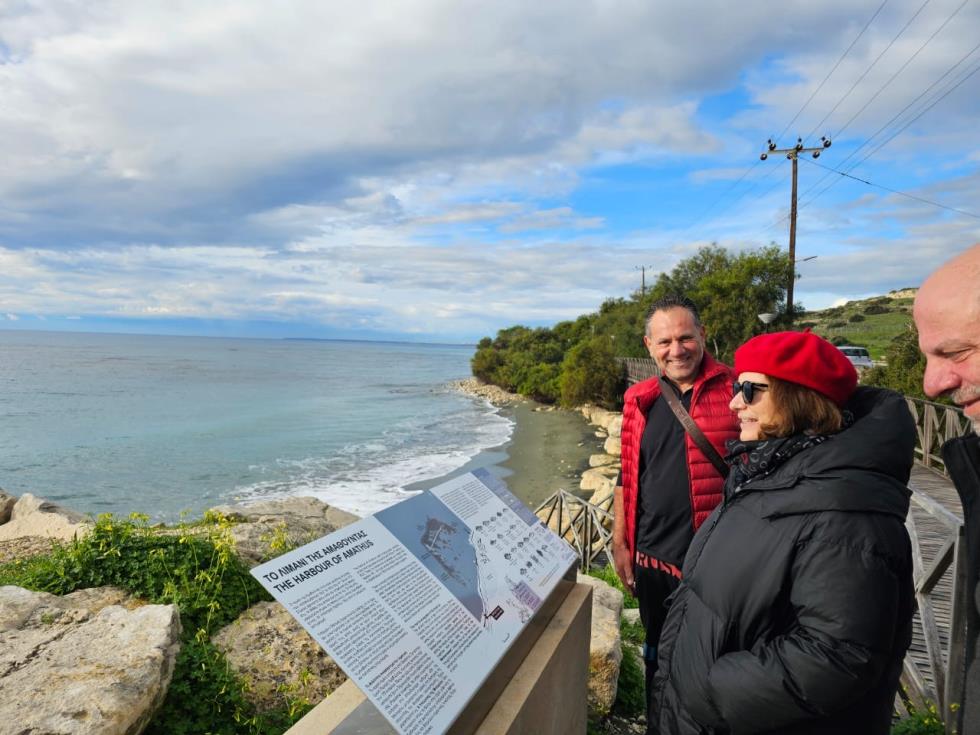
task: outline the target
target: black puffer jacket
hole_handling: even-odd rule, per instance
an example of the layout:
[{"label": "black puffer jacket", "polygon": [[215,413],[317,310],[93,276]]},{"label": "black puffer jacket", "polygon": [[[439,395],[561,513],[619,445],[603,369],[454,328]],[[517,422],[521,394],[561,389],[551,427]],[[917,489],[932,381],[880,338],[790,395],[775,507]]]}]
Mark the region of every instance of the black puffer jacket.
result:
[{"label": "black puffer jacket", "polygon": [[915,427],[904,400],[893,392],[864,387],[857,390],[847,407],[856,416],[853,425],[822,443],[799,452],[769,474],[726,492],[726,499],[698,531],[685,559],[682,585],[676,593],[661,637],[655,699],[656,717],[661,735],[767,733],[887,734],[904,655],[910,643],[914,601],[910,542],[904,524],[909,506],[908,480],[913,459]]}]

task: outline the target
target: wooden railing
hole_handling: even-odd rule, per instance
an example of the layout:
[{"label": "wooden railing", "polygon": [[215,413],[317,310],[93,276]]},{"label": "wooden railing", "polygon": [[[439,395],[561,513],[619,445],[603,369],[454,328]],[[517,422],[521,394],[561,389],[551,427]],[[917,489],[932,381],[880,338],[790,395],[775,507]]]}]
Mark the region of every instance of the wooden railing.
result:
[{"label": "wooden railing", "polygon": [[607,559],[612,559],[611,543],[612,511],[613,496],[612,492],[594,504],[576,496],[566,490],[560,489],[536,508],[535,513],[544,523],[572,545],[579,554],[581,571],[588,572],[600,553],[605,553]]},{"label": "wooden railing", "polygon": [[948,477],[940,452],[942,445],[948,440],[967,434],[971,429],[971,422],[964,416],[962,411],[954,406],[945,405],[916,398],[905,397],[915,421],[918,436],[915,451],[917,460],[925,466],[935,470]]},{"label": "wooden railing", "polygon": [[660,372],[654,360],[649,358],[616,357],[615,360],[623,366],[626,374],[627,384],[630,386],[636,383],[654,376],[659,376]]},{"label": "wooden railing", "polygon": [[[913,551],[914,586],[925,649],[925,660],[922,665],[916,662],[916,643],[905,659],[902,680],[905,697],[913,707],[921,708],[929,702],[935,702],[938,711],[946,721],[946,733],[955,732],[957,716],[954,706],[958,706],[963,684],[965,640],[964,596],[968,587],[966,575],[966,551],[963,522],[934,499],[917,489],[912,489],[912,506],[906,523]],[[949,605],[948,627],[940,624],[936,607]],[[939,550],[928,561],[924,558],[923,549],[939,545]]]}]

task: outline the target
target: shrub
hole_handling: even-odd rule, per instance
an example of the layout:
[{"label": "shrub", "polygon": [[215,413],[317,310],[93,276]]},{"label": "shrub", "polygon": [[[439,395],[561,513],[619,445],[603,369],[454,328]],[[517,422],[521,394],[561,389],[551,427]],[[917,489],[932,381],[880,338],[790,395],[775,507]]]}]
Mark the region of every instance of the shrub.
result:
[{"label": "shrub", "polygon": [[901,720],[891,728],[891,735],[944,735],[945,731],[944,724],[934,704],[929,704],[925,710],[914,711],[908,718]]},{"label": "shrub", "polygon": [[611,563],[603,567],[591,567],[588,573],[588,575],[601,580],[623,593],[624,597],[624,607],[628,609],[633,609],[638,608],[638,602],[634,596],[625,588],[619,579]]},{"label": "shrub", "polygon": [[865,308],[863,313],[866,315],[872,315],[890,313],[891,309],[886,306],[874,303]]},{"label": "shrub", "polygon": [[842,321],[833,321],[828,324],[828,328],[832,329],[845,327],[846,323]]},{"label": "shrub", "polygon": [[617,715],[633,718],[645,713],[646,707],[645,675],[643,663],[639,659],[634,646],[624,642],[622,646],[622,658],[617,685],[617,695],[611,711]]},{"label": "shrub", "polygon": [[608,408],[616,408],[622,393],[621,388],[624,376],[622,367],[616,362],[610,339],[598,336],[578,344],[569,351],[562,363],[560,380],[561,402],[564,406],[572,407],[591,401]]},{"label": "shrub", "polygon": [[856,313],[848,317],[848,322],[853,323],[861,322],[865,320],[865,318],[862,314]]}]

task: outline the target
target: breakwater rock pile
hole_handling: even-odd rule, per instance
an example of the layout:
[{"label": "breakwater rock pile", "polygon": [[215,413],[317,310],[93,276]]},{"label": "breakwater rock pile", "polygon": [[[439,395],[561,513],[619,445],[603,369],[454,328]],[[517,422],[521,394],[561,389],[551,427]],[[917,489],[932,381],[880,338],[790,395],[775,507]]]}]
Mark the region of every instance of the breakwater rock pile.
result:
[{"label": "breakwater rock pile", "polygon": [[486,383],[474,377],[451,382],[450,387],[461,392],[484,399],[496,406],[504,406],[528,400],[524,397],[518,394],[511,393],[498,386]]}]

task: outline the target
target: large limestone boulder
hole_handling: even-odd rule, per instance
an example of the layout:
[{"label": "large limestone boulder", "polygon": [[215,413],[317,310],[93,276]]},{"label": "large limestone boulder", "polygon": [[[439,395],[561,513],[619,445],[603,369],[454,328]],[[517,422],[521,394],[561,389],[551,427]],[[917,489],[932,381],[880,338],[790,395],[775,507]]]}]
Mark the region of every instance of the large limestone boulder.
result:
[{"label": "large limestone boulder", "polygon": [[10,509],[9,520],[0,526],[0,542],[27,536],[51,538],[67,541],[88,531],[91,526],[87,516],[26,493],[17,500]]},{"label": "large limestone boulder", "polygon": [[357,516],[332,507],[312,497],[297,497],[261,502],[248,505],[227,505],[214,507],[211,511],[220,513],[236,523],[230,528],[238,553],[251,566],[278,555],[286,549],[301,545],[339,529],[357,520]]},{"label": "large limestone boulder", "polygon": [[621,433],[623,419],[621,414],[618,414],[607,423],[607,430],[610,437],[620,437]]},{"label": "large limestone boulder", "polygon": [[250,608],[235,621],[221,630],[212,638],[212,642],[224,653],[233,670],[247,681],[251,701],[262,711],[284,706],[288,699],[304,699],[315,706],[348,678],[294,618],[277,602],[261,602]]},{"label": "large limestone boulder", "polygon": [[618,457],[621,455],[621,441],[619,437],[609,436],[604,443],[604,450],[607,454]]},{"label": "large limestone boulder", "polygon": [[617,456],[610,455],[608,454],[601,453],[590,455],[589,462],[589,466],[592,468],[618,463],[621,459]]},{"label": "large limestone boulder", "polygon": [[10,519],[11,514],[13,507],[17,501],[16,497],[11,495],[0,489],[0,525],[7,523]]},{"label": "large limestone boulder", "polygon": [[0,733],[43,733],[51,735],[129,735],[141,732],[165,696],[179,647],[180,623],[176,605],[139,605],[118,588],[83,590],[62,597],[11,586],[0,587]]},{"label": "large limestone boulder", "polygon": [[593,586],[588,696],[589,708],[593,714],[606,714],[616,700],[618,676],[622,659],[620,624],[623,606],[623,594],[603,581],[580,573],[576,581]]},{"label": "large limestone boulder", "polygon": [[619,473],[619,468],[612,465],[607,465],[590,469],[583,472],[581,478],[580,487],[583,491],[612,490]]},{"label": "large limestone boulder", "polygon": [[610,428],[617,418],[621,419],[621,414],[618,412],[609,411],[605,409],[597,408],[593,408],[591,412],[590,419],[591,423],[601,427],[611,434]]}]

